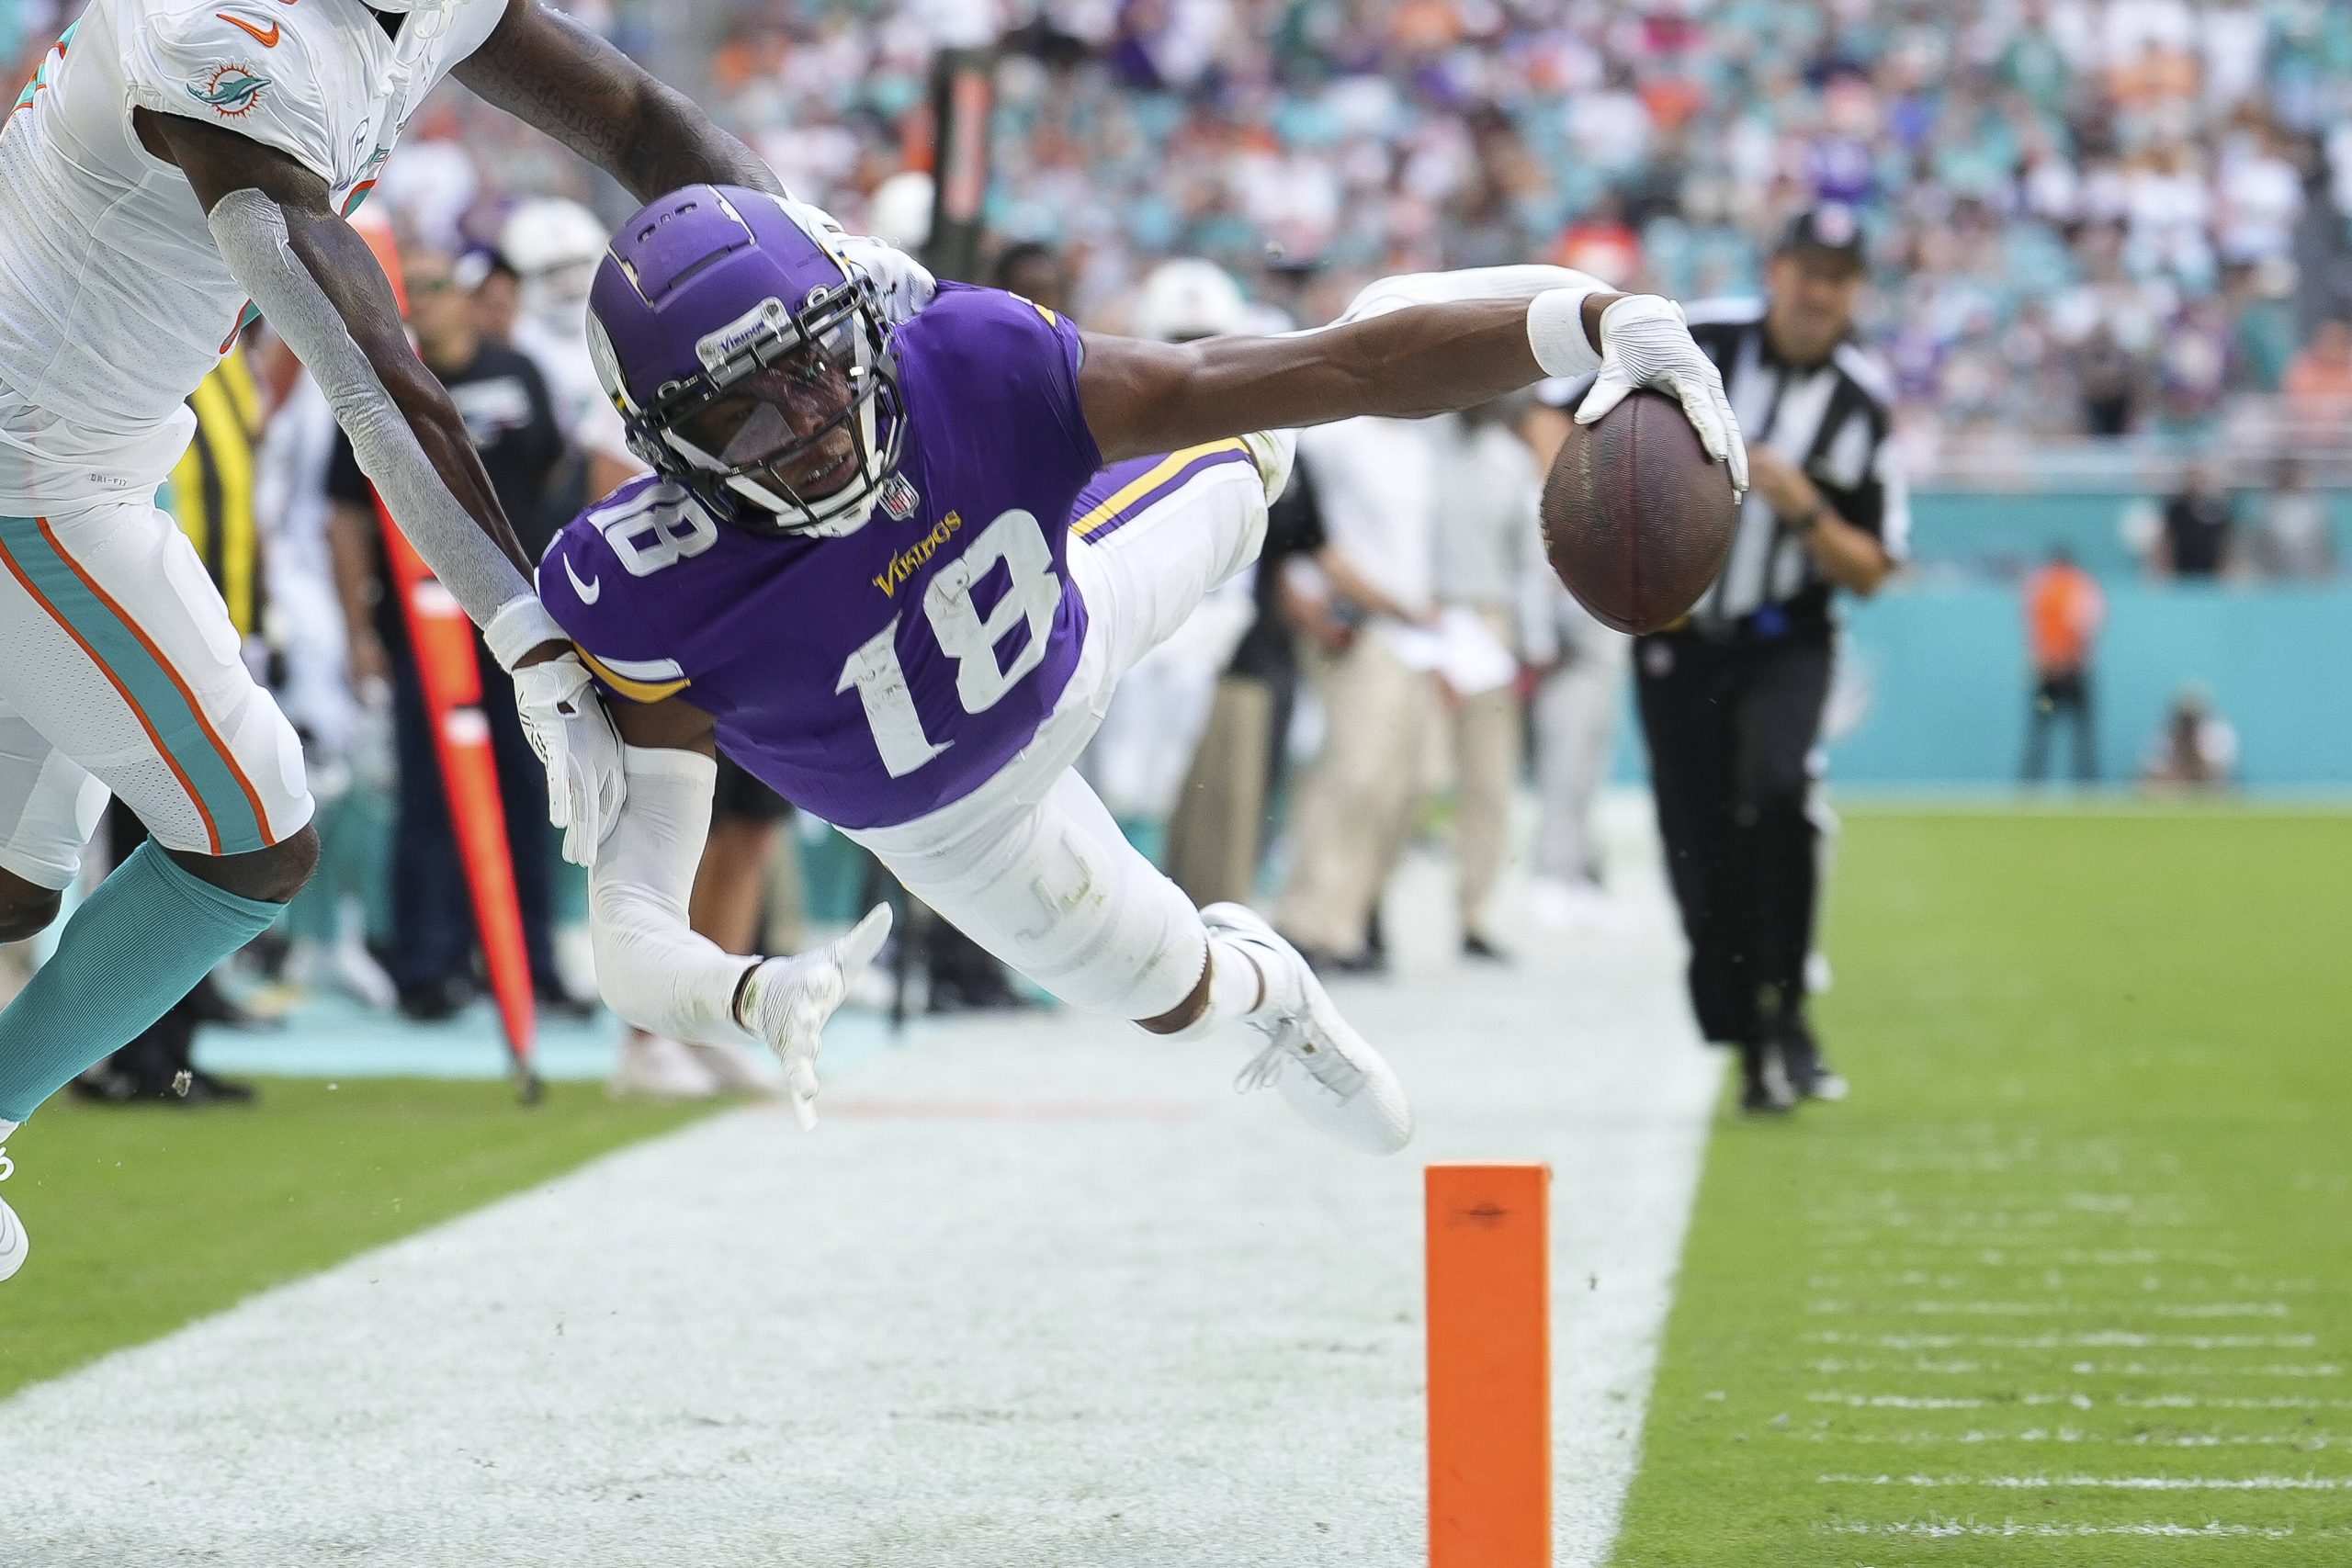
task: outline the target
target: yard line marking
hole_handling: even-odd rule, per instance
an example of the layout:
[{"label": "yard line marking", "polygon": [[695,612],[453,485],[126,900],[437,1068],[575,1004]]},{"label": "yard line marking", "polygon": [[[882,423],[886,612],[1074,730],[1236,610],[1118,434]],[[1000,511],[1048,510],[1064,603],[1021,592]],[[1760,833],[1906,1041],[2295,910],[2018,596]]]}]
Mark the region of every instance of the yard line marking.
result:
[{"label": "yard line marking", "polygon": [[2107,1303],[2076,1302],[2062,1298],[2045,1302],[1920,1300],[1899,1303],[1892,1307],[1865,1306],[1828,1298],[1807,1303],[1803,1310],[1813,1315],[1841,1315],[1860,1312],[1895,1312],[1918,1315],[1981,1315],[2011,1316],[2112,1314],[2123,1310],[2156,1316],[2197,1319],[2239,1317],[2287,1318],[2290,1311],[2285,1303],[2274,1302],[2231,1302],[2188,1304],[2152,1304],[2121,1310]]},{"label": "yard line marking", "polygon": [[[2255,1526],[2215,1521],[2197,1526],[2155,1522],[2107,1525],[2005,1521],[1999,1524],[1928,1520],[1885,1523],[1850,1522],[1815,1527],[1817,1533],[1902,1536],[1924,1538],[1982,1537],[2070,1538],[2108,1536],[2172,1538],[2241,1538],[2284,1539],[2304,1534],[2292,1526]],[[2333,1536],[2343,1532],[2325,1529],[2309,1533],[2313,1536]]]},{"label": "yard line marking", "polygon": [[2180,1395],[2109,1395],[2098,1398],[2080,1393],[2038,1393],[1996,1398],[1970,1396],[1926,1396],[1841,1391],[1814,1391],[1804,1396],[1809,1403],[1866,1408],[1973,1409],[2009,1405],[2028,1407],[2066,1405],[2087,1411],[2102,1404],[2122,1408],[2145,1409],[2352,1410],[2352,1399],[2323,1399],[2301,1396],[2248,1397]]},{"label": "yard line marking", "polygon": [[1976,1429],[1957,1434],[1915,1431],[1883,1433],[1851,1433],[1791,1429],[1785,1436],[1796,1440],[1894,1446],[1955,1443],[1963,1445],[2038,1444],[2196,1449],[2238,1447],[2278,1447],[2315,1452],[2333,1449],[2346,1441],[2343,1433],[2274,1434],[2193,1434],[2164,1438],[2145,1432],[2121,1436],[2090,1434],[2075,1428],[2033,1428],[2011,1434]]},{"label": "yard line marking", "polygon": [[[2280,1363],[2255,1366],[2204,1365],[2193,1363],[2099,1362],[2075,1361],[2064,1370],[2076,1375],[2192,1378],[2211,1376],[2327,1379],[2344,1376],[2344,1367],[2334,1363],[2305,1365]],[[1914,1372],[1933,1375],[1972,1375],[2010,1370],[2001,1361],[1917,1359],[1905,1362],[1830,1357],[1805,1363],[1810,1371],[1822,1373]]]},{"label": "yard line marking", "polygon": [[[2109,1250],[2073,1248],[2036,1249],[2029,1247],[1986,1247],[1978,1242],[1954,1245],[1954,1249],[1968,1253],[1967,1261],[1999,1268],[2069,1267],[2077,1268],[2139,1268],[2181,1266],[2218,1269],[2236,1269],[2244,1260],[2233,1254],[2136,1249]],[[1914,1238],[1907,1238],[1899,1255],[1883,1249],[1857,1252],[1842,1261],[1878,1267],[1917,1264],[1919,1253],[1939,1250]]]},{"label": "yard line marking", "polygon": [[2352,1487],[2352,1479],[2308,1474],[2301,1476],[2269,1475],[2237,1478],[2143,1476],[1996,1476],[1984,1477],[1879,1474],[1875,1476],[1825,1474],[1816,1477],[1817,1485],[1900,1486],[1922,1488],[1979,1488],[2043,1490],[2068,1489],[2178,1491],[2337,1491]]},{"label": "yard line marking", "polygon": [[1802,1335],[1804,1342],[1826,1345],[1853,1345],[1889,1349],[1928,1349],[1969,1348],[2036,1349],[2067,1348],[2306,1349],[2316,1348],[2316,1335],[2307,1334],[2206,1336],[2108,1330],[2064,1335],[2047,1333],[2033,1336],[1901,1334],[1862,1335],[1838,1330],[1822,1330]]}]

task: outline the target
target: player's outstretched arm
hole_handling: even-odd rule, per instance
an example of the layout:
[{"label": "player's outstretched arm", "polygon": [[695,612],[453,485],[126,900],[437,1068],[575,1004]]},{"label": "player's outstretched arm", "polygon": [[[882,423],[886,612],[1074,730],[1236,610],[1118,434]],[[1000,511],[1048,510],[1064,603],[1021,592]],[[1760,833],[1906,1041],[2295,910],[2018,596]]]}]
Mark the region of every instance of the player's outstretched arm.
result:
[{"label": "player's outstretched arm", "polygon": [[478,626],[502,665],[514,672],[519,715],[549,774],[549,819],[564,830],[565,855],[586,864],[619,802],[619,746],[583,668],[530,588],[527,564],[454,403],[409,345],[389,283],[368,243],[330,207],[325,180],[285,152],[220,126],[141,107],[133,111],[142,142],[180,167],[204,209],[211,233],[229,269],[319,383],[351,442],[356,459],[409,540]]},{"label": "player's outstretched arm", "polygon": [[690,928],[689,899],[708,832],[716,770],[715,727],[708,715],[676,696],[646,705],[624,704],[614,710],[626,743],[627,795],[590,879],[591,928],[599,987],[613,1010],[639,1028],[689,1042],[720,1043],[755,1034],[781,1059],[795,1111],[804,1128],[813,1125],[821,1028],[883,943],[891,923],[888,906],[876,906],[845,938],[788,959],[731,955]]},{"label": "player's outstretched arm", "polygon": [[507,11],[483,44],[452,73],[483,99],[543,130],[612,175],[641,203],[693,183],[734,185],[786,195],[773,171],[740,141],[716,127],[697,104],[655,78],[615,47],[567,16],[533,0],[511,0]]},{"label": "player's outstretched arm", "polygon": [[1566,269],[1516,267],[1387,279],[1368,288],[1340,322],[1322,330],[1272,338],[1216,337],[1178,345],[1088,334],[1078,384],[1085,417],[1106,462],[1267,429],[1298,427],[1366,415],[1415,418],[1476,406],[1550,376],[1599,376],[1577,418],[1596,421],[1634,388],[1653,387],[1678,397],[1710,455],[1730,465],[1735,486],[1746,488],[1746,457],[1719,373],[1690,337],[1679,306],[1654,296],[1615,294]]}]

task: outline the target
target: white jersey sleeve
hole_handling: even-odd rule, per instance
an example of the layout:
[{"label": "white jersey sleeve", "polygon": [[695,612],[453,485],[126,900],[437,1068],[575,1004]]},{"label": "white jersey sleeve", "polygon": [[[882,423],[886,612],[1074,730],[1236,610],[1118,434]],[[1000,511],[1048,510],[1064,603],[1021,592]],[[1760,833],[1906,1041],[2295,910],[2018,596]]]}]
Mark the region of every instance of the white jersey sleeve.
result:
[{"label": "white jersey sleeve", "polygon": [[133,102],[154,112],[185,116],[224,127],[288,154],[333,186],[338,178],[333,132],[318,66],[307,38],[286,21],[289,8],[274,3],[266,10],[253,0],[236,0],[218,8],[209,1],[199,9],[167,5],[144,13],[125,33],[123,64]]}]

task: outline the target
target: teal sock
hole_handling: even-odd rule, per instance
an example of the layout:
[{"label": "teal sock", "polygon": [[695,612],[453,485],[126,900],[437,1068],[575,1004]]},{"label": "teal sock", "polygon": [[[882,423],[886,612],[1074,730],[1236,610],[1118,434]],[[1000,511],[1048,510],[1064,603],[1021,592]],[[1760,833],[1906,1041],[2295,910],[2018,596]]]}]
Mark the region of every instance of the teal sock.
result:
[{"label": "teal sock", "polygon": [[54,954],[0,1015],[0,1121],[23,1122],[51,1094],[154,1023],[219,962],[274,923],[285,906],[242,897],[215,887],[177,866],[153,840],[142,844],[85,900],[64,927]]}]

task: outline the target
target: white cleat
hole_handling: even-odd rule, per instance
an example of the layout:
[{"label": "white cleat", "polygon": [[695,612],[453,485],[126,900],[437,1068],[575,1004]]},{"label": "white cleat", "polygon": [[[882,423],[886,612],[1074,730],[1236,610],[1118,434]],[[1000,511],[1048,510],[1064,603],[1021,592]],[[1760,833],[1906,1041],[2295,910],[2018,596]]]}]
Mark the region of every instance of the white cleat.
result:
[{"label": "white cleat", "polygon": [[662,1100],[681,1100],[708,1098],[720,1092],[721,1083],[693,1052],[676,1040],[631,1030],[625,1039],[619,1063],[607,1085],[612,1098]]},{"label": "white cleat", "polygon": [[1266,1001],[1244,1021],[1264,1037],[1266,1044],[1241,1071],[1235,1087],[1243,1092],[1275,1085],[1293,1109],[1317,1129],[1362,1152],[1384,1156],[1404,1149],[1413,1134],[1413,1119],[1403,1086],[1387,1064],[1342,1017],[1304,959],[1255,912],[1238,904],[1221,903],[1201,910],[1209,929],[1247,948],[1258,964],[1266,990]]},{"label": "white cleat", "polygon": [[[0,1281],[5,1281],[19,1270],[28,1257],[29,1242],[25,1227],[5,1200],[0,1200]],[[14,1169],[4,1146],[0,1146],[0,1182],[13,1175]]]}]

